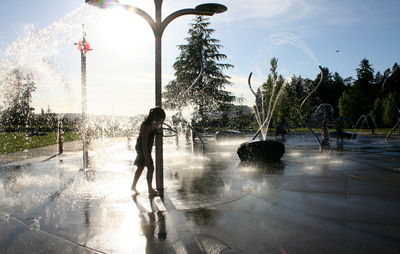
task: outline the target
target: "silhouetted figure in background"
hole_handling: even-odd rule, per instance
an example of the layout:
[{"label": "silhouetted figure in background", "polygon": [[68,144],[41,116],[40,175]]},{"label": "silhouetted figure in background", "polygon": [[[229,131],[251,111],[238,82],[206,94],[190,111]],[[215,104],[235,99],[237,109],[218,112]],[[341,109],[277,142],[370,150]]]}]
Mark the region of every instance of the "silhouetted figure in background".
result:
[{"label": "silhouetted figure in background", "polygon": [[285,126],[286,126],[286,122],[284,119],[284,121],[276,126],[275,131],[275,138],[280,135],[281,135],[281,140],[284,141],[285,141],[285,135],[287,134],[287,130]]},{"label": "silhouetted figure in background", "polygon": [[324,147],[325,147],[329,148],[332,153],[333,151],[330,145],[329,140],[329,134],[328,123],[325,119],[322,123],[322,127],[321,132],[322,138],[320,146],[320,151],[321,153]]},{"label": "silhouetted figure in background", "polygon": [[158,192],[152,188],[152,183],[154,168],[153,160],[151,156],[152,147],[154,142],[154,138],[157,130],[161,128],[166,116],[165,111],[159,107],[155,107],[150,110],[149,114],[141,125],[140,127],[140,131],[135,148],[137,153],[137,156],[134,163],[137,167],[131,189],[137,193],[136,186],[140,176],[145,167],[147,167],[147,182],[149,195],[158,195]]},{"label": "silhouetted figure in background", "polygon": [[338,149],[342,149],[343,147],[344,129],[344,123],[342,118],[338,118],[336,122],[336,127],[337,137],[336,135],[337,141],[337,147]]}]

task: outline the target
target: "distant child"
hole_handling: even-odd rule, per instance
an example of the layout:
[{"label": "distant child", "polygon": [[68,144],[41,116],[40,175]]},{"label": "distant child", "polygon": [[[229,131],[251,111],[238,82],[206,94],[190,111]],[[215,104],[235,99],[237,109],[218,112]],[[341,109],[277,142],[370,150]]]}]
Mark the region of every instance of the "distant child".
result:
[{"label": "distant child", "polygon": [[137,168],[131,188],[134,192],[138,193],[136,186],[139,179],[145,166],[147,169],[147,179],[148,191],[149,195],[157,195],[159,194],[156,190],[152,188],[152,182],[154,170],[154,166],[153,161],[151,155],[152,147],[154,142],[154,138],[157,130],[161,128],[166,116],[165,111],[160,107],[156,107],[151,109],[148,115],[141,125],[140,127],[140,131],[135,148],[137,153],[137,156],[133,164],[137,166]]},{"label": "distant child", "polygon": [[322,127],[321,132],[322,138],[320,146],[320,151],[321,153],[324,147],[325,147],[329,148],[332,153],[333,151],[330,145],[329,140],[329,133],[328,124],[326,120],[325,119],[322,123]]}]

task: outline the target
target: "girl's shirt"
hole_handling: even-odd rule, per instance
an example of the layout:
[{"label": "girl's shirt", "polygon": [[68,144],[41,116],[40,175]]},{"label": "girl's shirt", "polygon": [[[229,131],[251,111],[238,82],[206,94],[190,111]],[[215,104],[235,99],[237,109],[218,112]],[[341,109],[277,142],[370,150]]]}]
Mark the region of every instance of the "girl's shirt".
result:
[{"label": "girl's shirt", "polygon": [[[147,141],[148,147],[149,152],[151,152],[154,141],[155,133],[156,135],[156,130],[152,130],[149,132],[148,139],[148,143]],[[138,136],[136,144],[135,149],[141,151],[143,150],[143,135],[142,131],[141,130]],[[151,125],[148,125],[143,122],[140,127],[140,130],[145,127],[150,128],[151,128]]]}]

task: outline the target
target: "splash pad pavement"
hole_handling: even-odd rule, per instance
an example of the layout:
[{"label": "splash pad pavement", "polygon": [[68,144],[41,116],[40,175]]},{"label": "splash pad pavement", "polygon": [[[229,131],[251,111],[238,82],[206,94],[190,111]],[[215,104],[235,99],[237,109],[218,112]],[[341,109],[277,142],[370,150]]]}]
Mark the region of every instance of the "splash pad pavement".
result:
[{"label": "splash pad pavement", "polygon": [[254,165],[241,163],[236,153],[238,142],[217,143],[210,137],[205,153],[193,153],[184,147],[178,148],[167,138],[164,146],[165,184],[166,188],[164,197],[148,197],[144,175],[138,183],[139,195],[132,195],[129,189],[133,178],[135,151],[130,150],[126,140],[110,140],[99,142],[90,150],[91,170],[80,171],[82,160],[81,151],[67,150],[65,154],[58,156],[31,157],[21,161],[0,163],[0,253],[396,253],[400,248],[399,212],[400,184],[400,140],[396,139],[387,144],[381,137],[362,136],[359,140],[345,140],[344,150],[321,153],[310,135],[295,134],[287,137],[286,153],[279,162]]}]

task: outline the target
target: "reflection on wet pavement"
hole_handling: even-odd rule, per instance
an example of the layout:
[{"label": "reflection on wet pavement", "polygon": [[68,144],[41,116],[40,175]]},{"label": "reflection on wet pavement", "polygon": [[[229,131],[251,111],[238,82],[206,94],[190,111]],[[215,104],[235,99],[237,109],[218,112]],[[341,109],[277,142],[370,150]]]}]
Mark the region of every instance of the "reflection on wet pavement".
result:
[{"label": "reflection on wet pavement", "polygon": [[320,253],[325,252],[348,253],[395,253],[400,247],[400,218],[398,214],[400,193],[399,154],[400,142],[387,143],[377,138],[363,137],[358,140],[346,140],[344,149],[333,153],[319,153],[317,146],[311,137],[304,135],[287,136],[286,153],[280,162],[261,164],[241,163],[236,154],[237,142],[214,143],[210,138],[206,152],[192,152],[184,147],[178,148],[166,139],[164,147],[165,193],[163,197],[149,197],[146,192],[146,182],[144,176],[139,180],[137,196],[129,192],[134,170],[133,161],[135,157],[134,151],[128,149],[126,141],[100,142],[91,152],[91,170],[81,171],[81,152],[71,152],[46,160],[11,163],[0,166],[0,253],[30,253],[34,252],[79,253],[283,253]]}]

